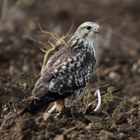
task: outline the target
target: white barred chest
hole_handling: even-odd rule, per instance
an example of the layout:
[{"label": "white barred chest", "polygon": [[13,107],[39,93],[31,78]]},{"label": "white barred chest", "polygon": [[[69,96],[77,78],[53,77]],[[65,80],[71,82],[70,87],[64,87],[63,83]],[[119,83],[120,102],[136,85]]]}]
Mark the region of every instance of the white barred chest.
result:
[{"label": "white barred chest", "polygon": [[[69,87],[69,91],[73,91],[73,89],[79,89],[84,88],[89,81],[93,73],[95,63],[92,63],[92,61],[94,62],[95,61],[96,63],[94,48],[88,45],[92,45],[88,43],[83,44],[83,40],[77,40],[77,42],[72,42],[71,46],[72,45],[76,46],[75,47],[74,49],[78,49],[77,46],[78,44],[78,47],[81,47],[81,51],[80,51],[74,55],[67,57],[67,59],[62,60],[61,59],[62,63],[56,67],[55,67],[53,75],[57,78],[55,78],[50,82],[49,87],[51,91],[56,92],[62,93],[65,86]],[[88,60],[88,58],[87,54],[91,56],[94,60],[89,59],[91,60]],[[84,45],[84,47],[82,46],[79,45]],[[85,51],[86,53],[83,52]],[[56,60],[59,61],[61,60]]]}]

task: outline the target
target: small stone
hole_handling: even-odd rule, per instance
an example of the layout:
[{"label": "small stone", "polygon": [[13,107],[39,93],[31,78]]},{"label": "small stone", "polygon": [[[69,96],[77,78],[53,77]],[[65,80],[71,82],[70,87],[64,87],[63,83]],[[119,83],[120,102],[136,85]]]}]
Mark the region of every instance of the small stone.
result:
[{"label": "small stone", "polygon": [[25,72],[28,72],[29,70],[29,69],[28,65],[23,65],[22,69],[24,73]]},{"label": "small stone", "polygon": [[120,133],[117,135],[119,140],[124,140],[126,137],[127,136],[123,133]]},{"label": "small stone", "polygon": [[101,130],[98,135],[99,140],[116,140],[116,137],[113,133],[105,131],[106,130]]},{"label": "small stone", "polygon": [[38,137],[37,135],[37,140],[43,140],[44,138],[44,136],[43,135],[39,135]]},{"label": "small stone", "polygon": [[64,136],[62,135],[58,135],[53,139],[56,140],[64,140]]},{"label": "small stone", "polygon": [[112,126],[110,128],[111,131],[115,132],[117,129],[117,125],[116,124],[112,124]]},{"label": "small stone", "polygon": [[110,72],[109,75],[109,77],[111,80],[118,81],[120,80],[120,75],[118,73],[114,72]]},{"label": "small stone", "polygon": [[130,137],[129,140],[136,140],[136,138]]},{"label": "small stone", "polygon": [[86,130],[90,130],[92,128],[93,124],[94,123],[90,123],[86,126]]},{"label": "small stone", "polygon": [[5,42],[2,40],[4,39],[0,37],[0,43],[1,43]]},{"label": "small stone", "polygon": [[23,4],[26,6],[30,7],[34,5],[33,4],[35,3],[35,0],[23,0]]},{"label": "small stone", "polygon": [[133,64],[132,68],[132,72],[136,72],[140,73],[140,59],[134,64]]}]

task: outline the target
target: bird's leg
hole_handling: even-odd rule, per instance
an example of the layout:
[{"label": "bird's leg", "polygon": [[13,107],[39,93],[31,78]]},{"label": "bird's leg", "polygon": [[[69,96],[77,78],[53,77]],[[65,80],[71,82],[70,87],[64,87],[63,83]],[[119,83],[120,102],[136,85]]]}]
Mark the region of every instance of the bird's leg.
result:
[{"label": "bird's leg", "polygon": [[52,111],[53,113],[56,109],[58,112],[57,116],[59,116],[61,113],[62,108],[63,110],[64,104],[62,100],[57,100],[52,107],[52,108],[45,113],[44,112],[43,119],[45,120],[49,119],[47,118],[51,115]]},{"label": "bird's leg", "polygon": [[61,113],[61,111],[64,107],[64,102],[61,100],[57,100],[55,103],[56,109],[58,112],[57,116],[59,116]]},{"label": "bird's leg", "polygon": [[50,110],[47,112],[51,114],[54,110],[55,112],[56,106],[56,104],[54,104]]},{"label": "bird's leg", "polygon": [[50,116],[53,111],[55,111],[56,107],[56,106],[55,102],[54,104],[50,110],[48,110],[45,114],[44,112],[43,119],[46,120],[47,120],[49,116]]},{"label": "bird's leg", "polygon": [[61,118],[63,116],[67,117],[71,117],[72,116],[71,111],[71,107],[65,107],[64,101],[62,100],[58,100],[54,103],[56,103],[56,109],[58,112],[59,113],[55,116],[56,118],[59,117]]}]

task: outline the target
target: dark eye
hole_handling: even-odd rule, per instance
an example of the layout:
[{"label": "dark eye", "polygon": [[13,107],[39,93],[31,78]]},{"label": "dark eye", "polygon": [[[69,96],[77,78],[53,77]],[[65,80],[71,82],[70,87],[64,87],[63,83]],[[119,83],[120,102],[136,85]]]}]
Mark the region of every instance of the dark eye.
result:
[{"label": "dark eye", "polygon": [[91,26],[87,26],[86,29],[89,30],[91,29]]}]

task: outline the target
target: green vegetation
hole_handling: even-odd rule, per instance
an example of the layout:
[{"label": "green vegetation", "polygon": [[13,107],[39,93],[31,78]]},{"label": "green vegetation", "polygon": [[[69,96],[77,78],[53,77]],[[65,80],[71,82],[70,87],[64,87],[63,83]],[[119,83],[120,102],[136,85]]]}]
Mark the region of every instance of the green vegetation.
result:
[{"label": "green vegetation", "polygon": [[114,88],[113,86],[109,86],[107,89],[106,93],[103,97],[103,103],[107,104],[108,105],[112,98],[112,95]]},{"label": "green vegetation", "polygon": [[36,79],[34,75],[30,75],[22,74],[18,76],[17,76],[14,81],[15,83],[21,87],[23,87],[25,89],[33,86],[36,80]]}]

